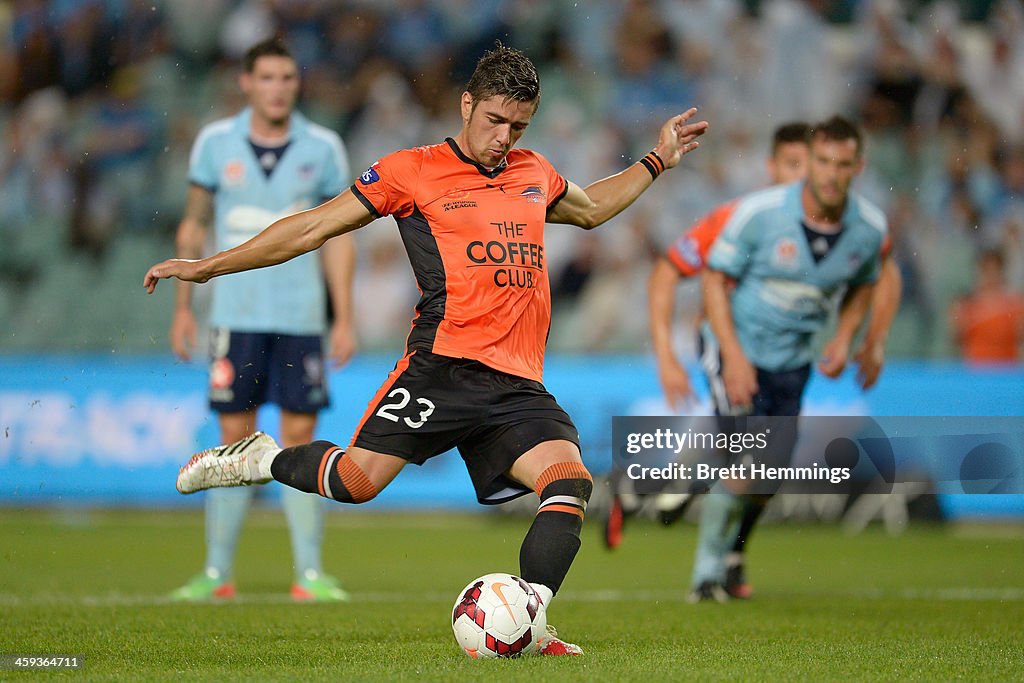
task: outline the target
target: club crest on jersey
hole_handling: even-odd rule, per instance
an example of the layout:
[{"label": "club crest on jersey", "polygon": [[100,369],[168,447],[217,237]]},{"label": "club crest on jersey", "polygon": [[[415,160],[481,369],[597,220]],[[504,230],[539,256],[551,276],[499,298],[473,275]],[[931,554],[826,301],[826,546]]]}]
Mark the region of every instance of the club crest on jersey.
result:
[{"label": "club crest on jersey", "polygon": [[520,193],[520,196],[525,198],[528,201],[532,203],[539,203],[543,202],[545,198],[545,194],[541,188],[537,186],[529,186]]},{"label": "club crest on jersey", "polygon": [[776,243],[773,256],[773,261],[776,266],[781,268],[792,269],[797,266],[798,247],[795,241],[790,238],[784,238]]},{"label": "club crest on jersey", "polygon": [[380,180],[380,177],[375,168],[373,165],[360,175],[360,182],[364,185],[370,185]]},{"label": "club crest on jersey", "polygon": [[312,180],[316,171],[315,165],[310,163],[311,164],[304,164],[298,168],[298,175],[300,180],[307,181]]},{"label": "club crest on jersey", "polygon": [[235,187],[242,185],[245,180],[245,167],[241,160],[230,160],[224,165],[222,173],[222,180],[224,185]]}]

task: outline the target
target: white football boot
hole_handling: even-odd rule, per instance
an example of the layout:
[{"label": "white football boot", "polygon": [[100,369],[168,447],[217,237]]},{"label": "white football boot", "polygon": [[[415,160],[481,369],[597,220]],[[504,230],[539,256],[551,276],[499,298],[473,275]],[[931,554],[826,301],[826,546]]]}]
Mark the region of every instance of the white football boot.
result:
[{"label": "white football boot", "polygon": [[231,444],[214,447],[197,453],[181,468],[176,481],[176,488],[182,495],[217,487],[229,487],[268,483],[271,479],[269,461],[281,449],[272,437],[262,432],[256,432],[251,435]]}]

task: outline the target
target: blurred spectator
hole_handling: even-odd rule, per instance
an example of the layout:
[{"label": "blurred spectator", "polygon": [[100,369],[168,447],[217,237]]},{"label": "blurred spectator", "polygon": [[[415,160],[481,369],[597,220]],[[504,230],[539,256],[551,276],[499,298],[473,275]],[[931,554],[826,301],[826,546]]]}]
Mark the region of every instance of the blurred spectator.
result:
[{"label": "blurred spectator", "polygon": [[[575,248],[562,268],[553,276],[551,284],[552,303],[554,308],[570,308],[575,305],[596,270],[599,251],[599,242],[596,236],[587,235],[579,238],[575,243]],[[563,316],[552,316],[557,319]]]},{"label": "blurred spectator", "polygon": [[982,44],[982,48],[974,58],[968,61],[965,71],[966,84],[986,115],[995,123],[1006,142],[1017,143],[1024,141],[1024,48],[1023,25],[1017,21],[1008,21],[1004,14],[1001,21],[996,21],[987,35],[989,40]]},{"label": "blurred spectator", "polygon": [[55,13],[57,17],[56,25],[60,82],[65,91],[72,97],[83,94],[92,88],[102,83],[111,75],[114,63],[114,33],[112,24],[105,15],[102,3],[98,0],[85,0],[77,3],[65,3],[65,10]]},{"label": "blurred spectator", "polygon": [[644,300],[646,283],[650,265],[656,252],[651,237],[651,213],[634,206],[632,211],[615,219],[609,230],[585,236],[575,257],[559,276],[553,296],[558,305],[564,308],[569,296],[572,304],[564,320],[557,323],[551,337],[564,349],[578,352],[617,351],[639,347],[646,338],[647,323],[645,306],[635,304]]},{"label": "blurred spectator", "polygon": [[[931,226],[925,222],[920,214],[916,212],[912,197],[902,194],[896,197],[888,213],[889,231],[892,247],[893,258],[900,272],[901,280],[901,302],[899,317],[910,326],[911,332],[905,336],[910,344],[902,351],[916,350],[924,355],[932,353],[931,344],[935,341],[937,320],[934,290],[935,286],[930,282],[925,264],[928,260],[923,252],[914,245],[930,241],[924,238]],[[894,351],[899,352],[899,341],[897,338]]]},{"label": "blurred spectator", "polygon": [[292,48],[299,65],[304,68],[319,62],[327,48],[323,40],[327,22],[326,3],[321,0],[270,0],[278,33],[285,39]]},{"label": "blurred spectator", "polygon": [[646,144],[652,129],[681,108],[679,102],[693,102],[693,91],[686,74],[675,68],[672,59],[675,50],[672,37],[652,0],[629,0],[619,18],[614,35],[614,53],[616,57],[616,66],[610,94],[613,105],[609,107],[607,113],[630,142],[629,149],[642,155],[636,144]]},{"label": "blurred spectator", "polygon": [[124,0],[120,3],[123,9],[115,15],[113,55],[114,63],[118,66],[138,65],[156,55],[166,52],[168,47],[163,9],[151,0]]},{"label": "blurred spectator", "polygon": [[15,82],[13,93],[15,101],[19,101],[32,92],[59,83],[59,64],[60,60],[56,38],[56,29],[48,19],[48,2],[44,0],[15,0],[12,9],[13,15],[10,21],[10,41],[16,61],[12,64]]},{"label": "blurred spectator", "polygon": [[382,26],[384,43],[389,54],[409,73],[415,73],[420,64],[432,62],[446,54],[448,42],[443,18],[433,3],[423,0],[395,0],[395,9]]},{"label": "blurred spectator", "polygon": [[130,230],[147,230],[153,217],[149,190],[158,142],[162,138],[158,119],[142,96],[141,72],[138,67],[124,67],[116,73],[111,83],[108,96],[101,99],[79,121],[79,149],[82,156],[76,169],[74,210],[71,220],[71,245],[100,255],[118,228]]},{"label": "blurred spectator", "polygon": [[999,239],[992,227],[997,224],[1007,215],[1024,211],[1024,144],[1013,146],[1003,146],[993,145],[989,157],[972,164],[970,174],[971,192],[980,209],[984,240],[989,244]]},{"label": "blurred spectator", "polygon": [[906,128],[912,121],[916,100],[922,86],[922,79],[915,50],[915,37],[912,28],[902,15],[897,3],[886,0],[876,0],[866,4],[867,10],[862,31],[860,46],[864,53],[862,58],[866,63],[866,93],[861,108],[862,124],[869,129]]},{"label": "blurred spectator", "polygon": [[953,304],[950,313],[950,322],[963,359],[968,361],[983,363],[1019,362],[1021,355],[1021,346],[1024,341],[1024,295],[1009,288],[1006,283],[1004,257],[1000,251],[990,250],[982,252],[977,261],[976,283],[973,291]]},{"label": "blurred spectator", "polygon": [[398,148],[413,147],[425,143],[423,131],[426,124],[426,117],[422,108],[415,99],[409,86],[397,71],[383,67],[373,78],[368,87],[364,105],[359,118],[349,129],[348,137],[352,142],[351,147],[355,168],[360,172],[381,157]]},{"label": "blurred spectator", "polygon": [[62,237],[56,233],[67,218],[67,209],[71,204],[71,184],[65,147],[67,108],[65,98],[55,86],[31,94],[3,126],[4,144],[0,149],[0,241],[4,245],[0,259],[0,279],[19,287],[29,284],[39,273],[48,255],[54,253],[54,246]]},{"label": "blurred spectator", "polygon": [[773,0],[762,5],[762,42],[766,49],[763,64],[765,85],[768,95],[765,114],[770,114],[775,121],[794,120],[820,120],[837,111],[845,111],[846,105],[842,93],[848,80],[841,77],[827,26],[823,17],[825,0]]},{"label": "blurred spectator", "polygon": [[963,57],[956,38],[962,29],[956,7],[947,1],[936,3],[933,7],[930,31],[918,59],[922,81],[913,112],[914,127],[910,132],[918,137],[926,136],[934,131],[956,113],[961,102],[968,94],[963,81]]},{"label": "blurred spectator", "polygon": [[381,38],[383,19],[374,9],[371,4],[357,8],[347,7],[337,10],[328,20],[327,51],[323,62],[336,70],[344,77],[350,78],[355,74],[371,59],[382,54]]}]

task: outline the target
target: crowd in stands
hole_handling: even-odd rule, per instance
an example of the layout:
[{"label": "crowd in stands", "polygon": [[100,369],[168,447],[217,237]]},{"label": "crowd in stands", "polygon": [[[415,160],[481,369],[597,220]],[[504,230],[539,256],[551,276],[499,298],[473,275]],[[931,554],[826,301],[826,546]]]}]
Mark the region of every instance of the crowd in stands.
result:
[{"label": "crowd in stands", "polygon": [[[887,211],[905,293],[891,345],[895,355],[935,358],[957,356],[965,302],[975,289],[977,263],[998,257],[1006,300],[1018,305],[1024,286],[1024,4],[1021,0],[905,2],[888,0],[353,0],[9,0],[0,3],[0,292],[0,314],[21,327],[0,339],[0,350],[102,350],[114,343],[133,351],[165,352],[170,307],[147,302],[139,284],[150,255],[169,256],[184,202],[190,146],[199,127],[242,107],[236,79],[244,49],[272,33],[284,36],[302,66],[304,113],[343,135],[355,175],[387,151],[440,141],[459,129],[457,98],[477,58],[498,39],[525,51],[541,69],[542,104],[522,143],[545,154],[566,177],[581,185],[608,175],[649,152],[658,125],[671,114],[695,104],[712,126],[700,149],[613,223],[591,233],[551,225],[547,248],[556,312],[551,348],[575,352],[646,349],[645,283],[652,257],[708,208],[766,183],[764,164],[771,130],[786,120],[816,121],[838,112],[859,121],[867,134],[867,169],[857,188]],[[401,346],[417,291],[390,218],[361,231],[356,310],[365,349]],[[77,335],[56,301],[68,272],[76,272],[73,313],[120,328],[86,338]],[[682,295],[681,325],[700,305],[696,285]],[[46,344],[30,328],[47,333]]]}]

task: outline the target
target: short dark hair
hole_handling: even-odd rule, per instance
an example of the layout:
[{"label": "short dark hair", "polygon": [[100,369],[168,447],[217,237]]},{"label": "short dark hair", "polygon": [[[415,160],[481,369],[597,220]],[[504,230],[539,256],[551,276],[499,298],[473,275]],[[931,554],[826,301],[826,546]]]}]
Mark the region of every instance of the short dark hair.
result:
[{"label": "short dark hair", "polygon": [[479,60],[465,88],[476,102],[500,95],[505,99],[526,102],[539,102],[540,94],[540,82],[536,68],[529,58],[519,50],[505,46],[497,40],[495,49],[486,52]]},{"label": "short dark hair", "polygon": [[243,58],[243,68],[246,73],[252,73],[254,69],[256,61],[261,57],[268,56],[274,56],[283,57],[294,60],[294,57],[283,40],[277,37],[272,37],[259,42],[248,49]]},{"label": "short dark hair", "polygon": [[784,144],[800,143],[807,144],[809,140],[810,125],[804,122],[788,122],[777,127],[773,133],[771,151],[773,156],[780,146]]},{"label": "short dark hair", "polygon": [[811,141],[820,136],[826,140],[837,141],[854,140],[856,144],[856,152],[859,157],[863,149],[863,139],[859,128],[849,120],[839,115],[835,115],[828,119],[814,125],[811,130],[807,140]]}]

